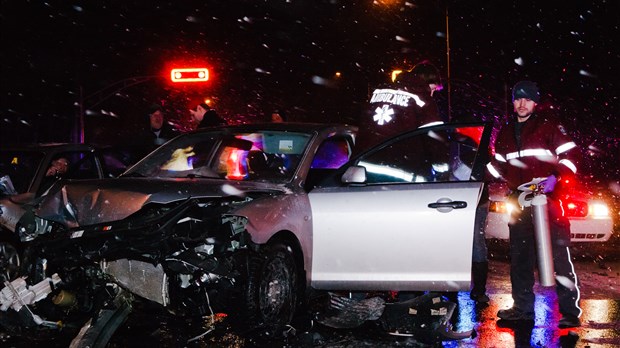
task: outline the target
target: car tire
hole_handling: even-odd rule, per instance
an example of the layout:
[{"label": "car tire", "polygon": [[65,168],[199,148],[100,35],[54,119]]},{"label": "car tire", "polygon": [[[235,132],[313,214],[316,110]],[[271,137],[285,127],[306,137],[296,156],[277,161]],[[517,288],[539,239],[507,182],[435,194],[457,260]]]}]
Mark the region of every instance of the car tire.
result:
[{"label": "car tire", "polygon": [[8,236],[0,236],[0,284],[2,284],[6,281],[11,281],[15,279],[19,273],[21,265],[21,251],[14,239]]},{"label": "car tire", "polygon": [[274,334],[291,323],[296,311],[299,281],[299,274],[292,249],[284,244],[278,243],[267,247],[250,260],[249,269],[249,275],[245,292],[245,306],[244,310],[246,322],[250,327],[264,330],[270,334]]}]

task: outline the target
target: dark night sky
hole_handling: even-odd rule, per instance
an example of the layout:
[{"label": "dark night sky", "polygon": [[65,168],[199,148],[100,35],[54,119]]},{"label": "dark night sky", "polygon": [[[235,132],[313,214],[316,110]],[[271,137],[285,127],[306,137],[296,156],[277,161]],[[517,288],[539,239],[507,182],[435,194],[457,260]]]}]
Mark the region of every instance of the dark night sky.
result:
[{"label": "dark night sky", "polygon": [[[392,69],[428,58],[441,69],[447,86],[448,65],[446,51],[446,7],[449,14],[451,108],[453,116],[467,115],[499,120],[506,114],[511,86],[520,79],[537,80],[543,92],[543,107],[556,109],[584,148],[592,143],[608,152],[618,152],[619,116],[619,64],[618,35],[620,24],[619,1],[492,1],[306,0],[148,1],[24,1],[0,0],[0,145],[20,141],[70,141],[80,93],[87,97],[86,141],[109,142],[120,139],[145,120],[144,112],[152,102],[164,101],[170,119],[182,125],[187,123],[189,105],[204,97],[214,98],[217,111],[231,122],[252,122],[274,109],[285,109],[291,120],[354,123],[370,87],[385,80]],[[207,84],[174,86],[165,81],[170,68],[185,64],[198,64],[210,66],[213,78]],[[114,93],[117,82],[134,76],[163,76]]]}]

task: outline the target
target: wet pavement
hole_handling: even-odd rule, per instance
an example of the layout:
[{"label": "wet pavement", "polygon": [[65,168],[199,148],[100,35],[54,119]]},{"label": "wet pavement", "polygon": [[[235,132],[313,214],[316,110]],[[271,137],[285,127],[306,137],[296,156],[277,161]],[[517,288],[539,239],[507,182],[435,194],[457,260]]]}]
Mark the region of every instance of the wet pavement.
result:
[{"label": "wet pavement", "polygon": [[512,300],[508,278],[509,266],[506,261],[492,261],[490,266],[489,295],[491,300],[487,308],[479,308],[468,298],[467,293],[459,293],[459,309],[458,318],[455,326],[457,330],[475,329],[477,337],[443,345],[454,347],[620,347],[620,262],[615,262],[604,266],[590,261],[576,262],[575,266],[581,285],[581,296],[580,306],[583,311],[581,318],[582,326],[574,329],[558,329],[559,313],[557,307],[557,300],[554,288],[536,286],[535,319],[533,323],[511,326],[506,326],[497,320],[496,314],[498,310],[511,307]]},{"label": "wet pavement", "polygon": [[[431,336],[404,337],[389,335],[377,321],[369,320],[358,328],[350,329],[333,329],[318,323],[315,308],[309,310],[307,316],[302,316],[285,332],[276,339],[249,333],[234,332],[225,315],[204,318],[203,322],[175,318],[155,309],[145,309],[134,312],[126,323],[113,337],[109,347],[145,346],[162,347],[371,347],[586,347],[591,348],[620,346],[620,260],[603,262],[595,257],[576,256],[575,268],[579,278],[581,294],[582,327],[570,329],[558,329],[559,316],[554,288],[536,286],[535,320],[529,323],[507,326],[498,321],[496,315],[497,311],[511,306],[509,275],[509,264],[500,253],[490,263],[488,293],[491,300],[489,305],[479,307],[469,298],[469,293],[448,294],[444,299],[458,303],[450,322],[456,332],[474,331],[471,337],[458,340],[444,340]],[[0,335],[0,347],[32,347],[34,343]],[[66,342],[41,341],[46,346],[67,346]]]}]

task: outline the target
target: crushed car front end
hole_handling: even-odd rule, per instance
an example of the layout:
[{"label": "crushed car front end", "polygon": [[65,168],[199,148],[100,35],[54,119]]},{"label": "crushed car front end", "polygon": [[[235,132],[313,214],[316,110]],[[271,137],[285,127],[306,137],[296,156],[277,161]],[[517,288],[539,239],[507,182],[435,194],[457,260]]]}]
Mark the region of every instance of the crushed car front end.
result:
[{"label": "crushed car front end", "polygon": [[[36,279],[42,279],[57,273],[63,278],[77,268],[98,264],[113,281],[137,295],[158,303],[175,312],[200,315],[207,312],[206,293],[212,305],[220,303],[225,306],[225,299],[217,300],[218,295],[230,291],[243,275],[242,261],[244,253],[257,249],[247,231],[247,218],[234,214],[235,210],[260,197],[281,194],[276,190],[263,189],[239,196],[227,196],[206,191],[194,181],[185,185],[178,183],[165,200],[161,190],[152,194],[144,191],[107,190],[102,182],[89,190],[87,185],[63,188],[43,203],[37,215],[29,214],[20,222],[18,230],[22,239],[31,243],[25,255],[25,264],[36,265],[30,270],[38,273]],[[197,197],[178,197],[179,187],[185,187],[179,191],[193,192]],[[116,213],[106,213],[106,208],[92,209],[108,205],[116,206]],[[127,179],[129,186],[137,187],[139,179]],[[82,216],[85,206],[89,206],[88,217]],[[44,260],[47,267],[36,267]],[[125,207],[125,213],[119,213],[120,207]]]}]

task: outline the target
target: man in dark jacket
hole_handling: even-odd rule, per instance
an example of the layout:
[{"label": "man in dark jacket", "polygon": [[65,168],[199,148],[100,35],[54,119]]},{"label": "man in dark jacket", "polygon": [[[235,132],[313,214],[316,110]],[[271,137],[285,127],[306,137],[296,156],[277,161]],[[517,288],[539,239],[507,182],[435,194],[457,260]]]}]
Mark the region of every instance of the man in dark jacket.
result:
[{"label": "man in dark jacket", "polygon": [[196,106],[196,110],[190,110],[191,115],[194,122],[198,124],[196,129],[200,128],[213,127],[222,125],[226,125],[226,121],[219,117],[215,110],[211,108],[205,103],[201,103]]},{"label": "man in dark jacket", "polygon": [[171,139],[179,134],[165,119],[164,111],[161,105],[157,104],[153,104],[149,108],[147,115],[148,115],[149,124],[136,135],[132,142],[136,148],[136,151],[140,151],[144,155]]},{"label": "man in dark jacket", "polygon": [[[537,85],[530,81],[520,81],[513,87],[513,104],[516,116],[500,130],[495,143],[495,156],[487,166],[491,176],[504,179],[513,193],[511,196],[516,203],[517,187],[536,178],[546,177],[544,190],[548,198],[549,225],[552,243],[553,262],[557,281],[556,289],[561,317],[559,324],[560,328],[580,326],[579,316],[583,313],[579,307],[580,294],[569,251],[570,237],[569,221],[562,213],[562,203],[555,195],[560,188],[559,182],[574,175],[577,171],[576,160],[579,151],[561,123],[555,117],[538,115],[535,111],[540,95]],[[514,304],[512,308],[498,311],[498,317],[505,321],[534,320],[534,268],[536,257],[535,235],[531,207],[525,207],[513,213],[509,227],[511,266],[510,274]]]},{"label": "man in dark jacket", "polygon": [[362,117],[359,123],[360,129],[356,146],[357,151],[366,149],[400,133],[421,127],[443,123],[440,117],[437,105],[432,96],[434,92],[441,89],[441,81],[439,73],[435,66],[426,60],[415,65],[411,70],[397,75],[393,83],[388,83],[374,90],[366,110],[362,113]]}]

